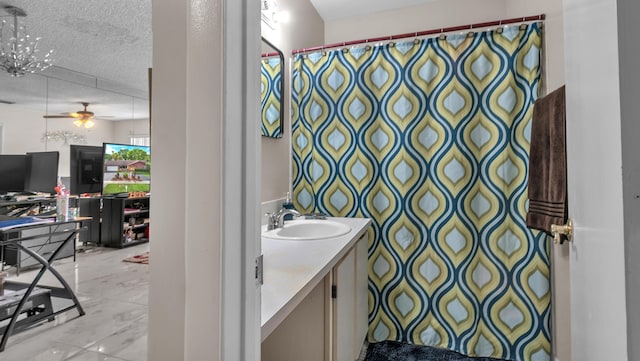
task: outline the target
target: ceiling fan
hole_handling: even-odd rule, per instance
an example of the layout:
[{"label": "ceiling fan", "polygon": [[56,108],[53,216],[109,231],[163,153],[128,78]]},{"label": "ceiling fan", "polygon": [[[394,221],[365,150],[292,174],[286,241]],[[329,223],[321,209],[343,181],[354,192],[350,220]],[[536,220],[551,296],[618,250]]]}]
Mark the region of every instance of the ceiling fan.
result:
[{"label": "ceiling fan", "polygon": [[67,115],[44,115],[43,118],[76,118],[72,123],[78,127],[92,128],[95,124],[93,120],[94,116],[93,112],[86,110],[90,103],[86,102],[81,103],[84,107],[84,109],[76,112],[70,113],[65,114]]}]

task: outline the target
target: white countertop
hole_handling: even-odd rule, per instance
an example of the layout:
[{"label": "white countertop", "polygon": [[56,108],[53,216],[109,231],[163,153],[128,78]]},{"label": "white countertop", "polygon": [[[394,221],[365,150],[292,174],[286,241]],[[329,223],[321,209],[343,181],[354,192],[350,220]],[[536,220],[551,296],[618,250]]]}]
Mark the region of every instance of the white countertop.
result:
[{"label": "white countertop", "polygon": [[371,221],[365,218],[338,218],[330,217],[331,220],[349,225],[352,229],[348,234],[334,238],[315,240],[281,240],[262,237],[262,248],[264,272],[264,283],[261,290],[261,324],[262,342],[289,314],[329,272],[366,232]]}]

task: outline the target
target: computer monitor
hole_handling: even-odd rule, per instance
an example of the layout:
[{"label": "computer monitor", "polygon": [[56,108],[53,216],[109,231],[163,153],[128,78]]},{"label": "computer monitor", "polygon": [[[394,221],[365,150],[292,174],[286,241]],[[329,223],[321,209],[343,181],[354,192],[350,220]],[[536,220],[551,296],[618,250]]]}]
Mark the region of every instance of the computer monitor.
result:
[{"label": "computer monitor", "polygon": [[51,194],[55,193],[55,188],[57,184],[59,156],[59,152],[55,151],[51,151],[49,152],[31,152],[26,154],[26,175],[24,187],[24,191],[31,192],[38,192]]},{"label": "computer monitor", "polygon": [[26,155],[14,155],[2,154],[0,157],[0,194],[4,194],[10,192],[23,192],[25,184],[26,160]]}]

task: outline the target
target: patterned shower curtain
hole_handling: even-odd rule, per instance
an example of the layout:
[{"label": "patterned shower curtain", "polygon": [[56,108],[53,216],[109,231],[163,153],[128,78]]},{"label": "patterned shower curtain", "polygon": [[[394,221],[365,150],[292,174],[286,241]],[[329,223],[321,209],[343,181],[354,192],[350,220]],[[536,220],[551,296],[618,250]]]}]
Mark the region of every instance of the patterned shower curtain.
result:
[{"label": "patterned shower curtain", "polygon": [[261,61],[261,111],[262,115],[261,130],[261,134],[264,136],[277,138],[281,136],[280,117],[281,96],[282,98],[280,82],[282,82],[281,73],[281,64],[279,56],[270,58],[263,58]]},{"label": "patterned shower curtain", "polygon": [[333,216],[364,217],[373,219],[369,247],[369,338],[370,342],[393,340],[444,347],[468,354],[520,360],[550,360],[550,276],[549,251],[546,236],[526,228],[528,160],[532,109],[539,90],[541,33],[538,23],[498,30],[296,56],[293,77],[293,187],[295,207],[304,212],[323,212]]}]

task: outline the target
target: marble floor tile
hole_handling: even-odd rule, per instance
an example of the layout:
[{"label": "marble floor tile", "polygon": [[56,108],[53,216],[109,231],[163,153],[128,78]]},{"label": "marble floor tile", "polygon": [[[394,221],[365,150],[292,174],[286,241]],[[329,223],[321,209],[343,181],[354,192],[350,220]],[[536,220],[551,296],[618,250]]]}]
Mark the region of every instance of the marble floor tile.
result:
[{"label": "marble floor tile", "polygon": [[90,351],[82,350],[82,351],[71,357],[63,359],[66,361],[128,361],[113,356],[107,355],[100,353]]},{"label": "marble floor tile", "polygon": [[45,338],[33,338],[25,340],[18,345],[8,345],[4,352],[0,353],[0,359],[11,361],[20,361],[24,360],[37,361],[63,361],[75,356],[85,351],[84,349],[78,347],[57,342]]},{"label": "marble floor tile", "polygon": [[[74,290],[86,314],[78,318],[78,312],[73,310],[57,315],[55,321],[43,323],[10,337],[4,352],[0,353],[0,360],[15,361],[146,361],[147,351],[147,325],[149,270],[147,265],[123,262],[124,258],[143,253],[149,250],[148,243],[123,249],[95,248],[84,248],[82,252],[78,252],[75,263],[72,258],[56,261],[53,265]],[[23,270],[19,277],[10,268],[8,280],[24,282],[30,282],[38,270]],[[48,271],[39,284],[59,286],[59,282]],[[54,307],[69,301],[53,299]]]},{"label": "marble floor tile", "polygon": [[147,330],[148,324],[146,315],[140,317],[129,327],[121,329],[96,342],[94,346],[86,349],[93,351],[118,357],[128,360],[144,360],[147,354]]}]

